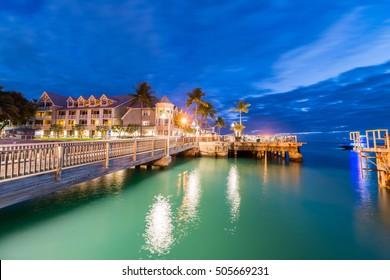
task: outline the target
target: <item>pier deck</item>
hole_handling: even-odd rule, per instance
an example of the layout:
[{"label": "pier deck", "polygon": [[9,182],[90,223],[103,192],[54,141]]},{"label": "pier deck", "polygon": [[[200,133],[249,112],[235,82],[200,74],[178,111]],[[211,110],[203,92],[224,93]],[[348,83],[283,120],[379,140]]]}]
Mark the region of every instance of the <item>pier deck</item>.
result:
[{"label": "pier deck", "polygon": [[362,139],[359,131],[350,132],[350,138],[353,142],[354,150],[359,152],[360,167],[362,171],[362,175],[364,175],[364,171],[377,171],[378,179],[378,186],[383,187],[390,188],[390,143],[389,138],[388,129],[377,129],[373,130],[367,130],[365,134],[365,141],[360,140]]}]

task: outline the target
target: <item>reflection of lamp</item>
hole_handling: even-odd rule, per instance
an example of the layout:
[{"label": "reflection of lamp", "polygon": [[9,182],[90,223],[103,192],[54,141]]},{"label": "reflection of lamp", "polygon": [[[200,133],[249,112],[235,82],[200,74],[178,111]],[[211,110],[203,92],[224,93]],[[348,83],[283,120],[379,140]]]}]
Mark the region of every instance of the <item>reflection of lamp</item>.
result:
[{"label": "reflection of lamp", "polygon": [[145,244],[143,248],[153,254],[162,255],[168,254],[174,242],[173,234],[174,230],[172,215],[171,205],[168,199],[160,194],[154,198],[154,202],[150,207],[149,211],[146,217],[146,229],[144,234]]}]

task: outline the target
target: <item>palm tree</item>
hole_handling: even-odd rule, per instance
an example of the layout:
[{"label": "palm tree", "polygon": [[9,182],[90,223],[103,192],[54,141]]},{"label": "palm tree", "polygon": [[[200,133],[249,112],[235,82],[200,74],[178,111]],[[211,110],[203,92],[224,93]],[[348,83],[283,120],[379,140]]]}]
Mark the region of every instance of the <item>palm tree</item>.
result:
[{"label": "palm tree", "polygon": [[213,119],[214,120],[216,120],[216,115],[214,115],[218,112],[214,109],[212,104],[208,102],[205,103],[207,104],[200,104],[199,109],[199,113],[201,116],[202,117],[201,120],[204,118],[206,121],[206,129],[208,126],[208,121],[209,117]]},{"label": "palm tree", "polygon": [[149,108],[153,108],[153,103],[157,100],[155,96],[152,96],[156,93],[152,89],[150,85],[145,81],[141,83],[138,83],[138,87],[134,87],[135,91],[135,93],[133,94],[129,94],[130,97],[132,97],[130,104],[131,107],[133,107],[138,103],[140,107],[140,117],[141,121],[140,132],[141,137],[142,137],[143,117],[143,109],[145,106]]},{"label": "palm tree", "polygon": [[215,123],[215,126],[219,127],[218,128],[218,134],[220,135],[221,128],[226,128],[226,124],[223,118],[222,117],[218,117]]},{"label": "palm tree", "polygon": [[240,120],[239,124],[242,125],[242,112],[247,113],[248,113],[248,107],[252,105],[248,103],[246,105],[243,100],[238,101],[240,102],[235,102],[235,103],[237,107],[231,109],[233,110],[231,111],[240,112]]},{"label": "palm tree", "polygon": [[205,96],[205,94],[202,90],[202,88],[196,88],[187,94],[188,98],[186,104],[186,108],[188,108],[192,105],[195,104],[195,118],[197,118],[198,114],[198,110],[201,103],[203,106],[207,106],[207,103],[201,99]]}]

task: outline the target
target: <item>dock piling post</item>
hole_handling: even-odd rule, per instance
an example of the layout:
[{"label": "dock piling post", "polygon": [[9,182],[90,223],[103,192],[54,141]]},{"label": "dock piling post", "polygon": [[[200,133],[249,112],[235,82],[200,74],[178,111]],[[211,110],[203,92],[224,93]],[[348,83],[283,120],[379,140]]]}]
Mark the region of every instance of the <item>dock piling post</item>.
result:
[{"label": "dock piling post", "polygon": [[109,165],[109,146],[110,146],[109,142],[106,142],[105,155],[105,159],[104,168],[107,169],[108,169]]},{"label": "dock piling post", "polygon": [[61,180],[61,176],[63,164],[63,147],[58,144],[57,147],[56,151],[57,163],[57,167],[55,175],[55,179],[56,181],[60,181]]}]

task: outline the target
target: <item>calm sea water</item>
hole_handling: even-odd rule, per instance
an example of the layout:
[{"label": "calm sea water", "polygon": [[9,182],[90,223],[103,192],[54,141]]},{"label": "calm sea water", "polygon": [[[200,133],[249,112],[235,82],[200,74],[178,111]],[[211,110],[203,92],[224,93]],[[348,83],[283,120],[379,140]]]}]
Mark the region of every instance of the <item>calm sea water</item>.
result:
[{"label": "calm sea water", "polygon": [[376,174],[371,172],[368,178],[362,178],[358,158],[355,152],[338,149],[336,144],[324,143],[312,143],[303,146],[304,163],[295,163],[273,158],[258,160],[252,158],[226,159],[199,158],[195,159],[177,158],[172,167],[162,170],[152,170],[136,169],[123,171],[76,186],[41,199],[0,210],[0,259],[390,259],[390,190],[378,188]]}]

